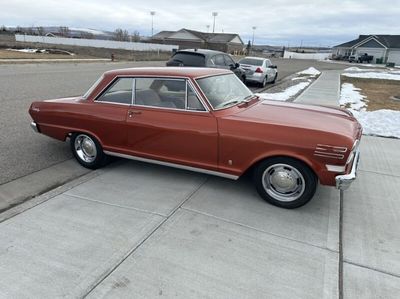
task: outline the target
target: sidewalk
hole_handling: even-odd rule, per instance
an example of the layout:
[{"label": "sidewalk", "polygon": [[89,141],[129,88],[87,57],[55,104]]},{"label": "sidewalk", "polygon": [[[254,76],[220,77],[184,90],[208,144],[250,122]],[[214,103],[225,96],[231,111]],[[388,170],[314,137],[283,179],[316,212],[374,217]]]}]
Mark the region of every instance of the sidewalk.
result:
[{"label": "sidewalk", "polygon": [[311,84],[311,86],[302,93],[295,101],[295,102],[307,104],[327,105],[336,106],[338,105],[338,101],[340,94],[340,76],[341,70],[327,70],[323,71],[319,78]]}]

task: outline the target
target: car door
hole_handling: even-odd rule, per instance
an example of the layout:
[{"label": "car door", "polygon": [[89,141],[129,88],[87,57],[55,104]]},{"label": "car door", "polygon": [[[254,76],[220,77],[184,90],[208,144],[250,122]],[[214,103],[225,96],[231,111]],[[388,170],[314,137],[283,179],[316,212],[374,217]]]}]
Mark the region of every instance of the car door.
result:
[{"label": "car door", "polygon": [[134,105],[132,105],[127,113],[128,145],[131,154],[146,158],[212,170],[217,170],[218,157],[217,150],[218,139],[216,118],[204,106],[191,82],[187,79],[147,77],[135,79]]},{"label": "car door", "polygon": [[85,118],[80,121],[81,127],[94,134],[101,142],[105,150],[118,151],[126,147],[127,136],[126,123],[127,112],[132,103],[132,94],[133,78],[120,78],[116,77],[111,83],[90,105],[86,111],[90,111]]},{"label": "car door", "polygon": [[272,81],[275,77],[276,73],[276,69],[271,68],[272,64],[270,60],[268,59],[266,59],[265,62],[265,66],[267,71],[268,81],[268,82]]},{"label": "car door", "polygon": [[240,78],[242,74],[242,70],[241,72],[240,68],[236,68],[236,64],[232,58],[228,55],[226,55],[226,54],[222,56],[224,56],[225,64],[227,68],[228,69],[229,69],[233,72]]}]

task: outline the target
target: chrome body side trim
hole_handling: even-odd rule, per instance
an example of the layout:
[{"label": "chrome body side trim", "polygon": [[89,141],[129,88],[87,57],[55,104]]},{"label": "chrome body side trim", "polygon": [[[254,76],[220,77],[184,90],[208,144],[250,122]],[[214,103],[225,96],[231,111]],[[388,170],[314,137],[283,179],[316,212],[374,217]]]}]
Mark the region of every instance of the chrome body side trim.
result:
[{"label": "chrome body side trim", "polygon": [[172,167],[180,169],[192,171],[206,174],[211,175],[218,176],[234,180],[238,180],[239,176],[237,176],[220,172],[194,167],[178,164],[167,162],[151,159],[135,156],[123,154],[110,151],[104,151],[105,154],[118,157],[134,160],[144,162],[160,165]]},{"label": "chrome body side trim", "polygon": [[36,133],[40,133],[38,129],[37,125],[33,120],[30,124],[30,125],[34,132],[35,131]]},{"label": "chrome body side trim", "polygon": [[360,152],[357,150],[355,153],[354,161],[351,170],[349,174],[341,175],[335,177],[336,183],[336,188],[340,189],[341,190],[345,190],[349,188],[351,184],[356,178],[359,161],[360,156]]}]

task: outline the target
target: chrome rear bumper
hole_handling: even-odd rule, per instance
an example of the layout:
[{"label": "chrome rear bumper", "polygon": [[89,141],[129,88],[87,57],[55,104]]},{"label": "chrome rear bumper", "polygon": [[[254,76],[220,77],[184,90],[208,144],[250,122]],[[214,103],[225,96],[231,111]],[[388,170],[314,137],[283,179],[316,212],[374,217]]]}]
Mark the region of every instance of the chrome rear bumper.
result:
[{"label": "chrome rear bumper", "polygon": [[355,155],[351,171],[349,174],[341,175],[335,177],[336,183],[336,188],[340,189],[341,190],[345,190],[349,188],[352,182],[356,179],[358,166],[359,163],[360,153],[358,149],[355,154]]},{"label": "chrome rear bumper", "polygon": [[36,123],[33,121],[33,123],[32,121],[30,125],[31,127],[36,133],[40,133]]}]

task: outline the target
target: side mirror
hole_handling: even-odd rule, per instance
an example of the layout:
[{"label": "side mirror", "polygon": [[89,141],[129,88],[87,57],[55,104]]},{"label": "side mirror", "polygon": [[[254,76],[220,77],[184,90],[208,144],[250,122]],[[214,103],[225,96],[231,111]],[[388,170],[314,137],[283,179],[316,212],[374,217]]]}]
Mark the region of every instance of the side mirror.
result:
[{"label": "side mirror", "polygon": [[275,65],[270,65],[269,68],[276,69],[277,69],[277,66]]},{"label": "side mirror", "polygon": [[233,64],[230,64],[229,66],[231,70],[238,68],[239,68],[240,65],[237,63]]},{"label": "side mirror", "polygon": [[239,63],[235,63],[235,68],[239,68],[240,66],[240,64]]}]

